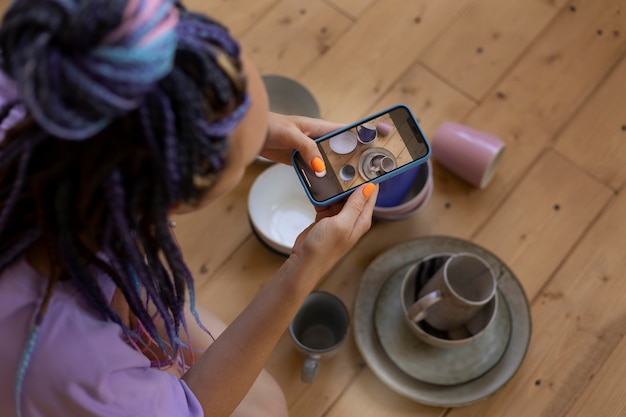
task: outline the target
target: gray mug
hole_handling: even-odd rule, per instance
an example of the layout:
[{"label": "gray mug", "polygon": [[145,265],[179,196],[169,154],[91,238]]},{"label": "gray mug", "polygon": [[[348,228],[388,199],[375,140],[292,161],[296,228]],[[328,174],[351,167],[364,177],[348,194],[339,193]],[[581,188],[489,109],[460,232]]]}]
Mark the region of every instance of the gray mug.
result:
[{"label": "gray mug", "polygon": [[314,291],[306,299],[289,326],[289,332],[297,348],[306,355],[301,374],[302,382],[310,383],[314,380],[319,370],[321,358],[330,355],[340,346],[347,336],[349,328],[349,315],[346,306],[336,295],[323,291]]},{"label": "gray mug", "polygon": [[[480,257],[467,253],[453,254],[424,286],[419,293],[416,301],[408,309],[408,317],[410,321],[417,322],[424,320],[433,327],[440,330],[452,330],[461,326],[470,320],[474,314],[488,304],[496,297],[497,285],[495,275],[487,263]],[[402,291],[403,295],[407,290],[409,281],[405,279]]]}]

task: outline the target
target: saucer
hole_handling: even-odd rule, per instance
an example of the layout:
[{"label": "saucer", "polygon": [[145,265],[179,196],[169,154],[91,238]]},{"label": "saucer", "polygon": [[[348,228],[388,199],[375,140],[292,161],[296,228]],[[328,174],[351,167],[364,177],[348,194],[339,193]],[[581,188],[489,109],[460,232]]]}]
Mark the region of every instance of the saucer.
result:
[{"label": "saucer", "polygon": [[[423,404],[442,407],[457,407],[475,403],[492,395],[507,383],[515,374],[525,358],[531,335],[531,321],[529,304],[522,286],[509,268],[494,255],[485,249],[471,242],[456,238],[441,236],[427,236],[410,241],[390,249],[379,256],[370,264],[362,276],[355,300],[353,320],[355,342],[366,363],[375,375],[392,390],[406,397]],[[398,270],[428,256],[439,253],[459,253],[466,252],[475,254],[485,259],[497,275],[498,289],[509,311],[511,328],[508,346],[500,359],[490,370],[470,381],[454,385],[441,385],[424,382],[410,376],[393,362],[386,353],[378,337],[375,326],[375,306],[381,290],[390,277]]]},{"label": "saucer", "polygon": [[[379,340],[384,350],[396,366],[412,377],[424,382],[441,385],[452,385],[464,383],[479,377],[489,370],[499,361],[507,348],[511,329],[511,318],[502,294],[498,294],[500,300],[494,321],[486,331],[476,339],[461,346],[442,348],[429,345],[414,335],[405,322],[401,305],[401,287],[404,276],[413,265],[408,265],[393,273],[380,290],[375,307],[375,325]],[[447,339],[447,334],[442,334],[441,339]]]}]

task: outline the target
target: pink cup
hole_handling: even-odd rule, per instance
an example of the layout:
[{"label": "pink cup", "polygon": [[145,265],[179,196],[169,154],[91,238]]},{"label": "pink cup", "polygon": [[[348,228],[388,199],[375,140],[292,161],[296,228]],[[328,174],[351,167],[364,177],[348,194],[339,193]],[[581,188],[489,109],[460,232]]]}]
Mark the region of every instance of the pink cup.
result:
[{"label": "pink cup", "polygon": [[486,187],[491,181],[501,161],[505,148],[504,142],[496,136],[456,123],[447,122],[442,124],[433,138],[432,147],[433,157],[441,164],[455,174],[471,184],[482,189]]}]

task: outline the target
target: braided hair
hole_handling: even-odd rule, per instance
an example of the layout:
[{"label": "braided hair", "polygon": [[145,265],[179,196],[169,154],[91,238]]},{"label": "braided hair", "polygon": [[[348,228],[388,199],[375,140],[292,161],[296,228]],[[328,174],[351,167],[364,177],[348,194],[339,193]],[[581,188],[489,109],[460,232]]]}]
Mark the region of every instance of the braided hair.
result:
[{"label": "braided hair", "polygon": [[[174,361],[183,345],[178,334],[185,328],[183,309],[186,292],[196,320],[193,280],[169,226],[168,211],[178,203],[196,204],[221,175],[225,165],[227,137],[248,110],[249,101],[239,55],[239,47],[224,27],[207,17],[186,10],[182,3],[166,0],[15,0],[7,11],[0,29],[0,141],[0,272],[26,252],[34,243],[46,245],[52,270],[46,293],[34,321],[17,374],[16,397],[18,413],[23,383],[46,307],[58,280],[69,278],[100,318],[118,323],[134,344],[138,339],[136,329],[127,329],[97,284],[97,275],[108,275],[122,292],[139,326],[170,358],[164,366]],[[148,307],[154,307],[165,325],[167,341],[160,338]]]}]

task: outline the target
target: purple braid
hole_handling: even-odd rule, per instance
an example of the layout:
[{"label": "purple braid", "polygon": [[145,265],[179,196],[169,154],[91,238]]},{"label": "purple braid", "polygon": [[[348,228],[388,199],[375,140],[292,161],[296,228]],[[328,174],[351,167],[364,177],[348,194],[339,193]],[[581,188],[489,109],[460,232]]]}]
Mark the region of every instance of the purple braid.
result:
[{"label": "purple braid", "polygon": [[[158,89],[155,93],[145,99],[146,101],[156,98],[159,102],[163,122],[162,131],[164,132],[163,139],[164,147],[163,156],[167,173],[165,179],[170,201],[177,201],[179,196],[177,191],[181,180],[181,176],[179,172],[179,167],[177,162],[178,146],[176,134],[175,117],[173,113],[170,101],[164,93]],[[147,140],[154,154],[156,155],[160,154],[159,147],[155,136],[155,132],[160,131],[156,128],[157,120],[153,117],[155,112],[150,112],[147,105],[140,108],[140,121]]]},{"label": "purple braid", "polygon": [[[125,213],[125,197],[120,172],[115,170],[111,175],[106,185],[106,191],[114,224],[116,228],[116,234],[122,246],[125,250],[128,256],[130,275],[135,274],[139,281],[147,292],[147,296],[154,304],[159,314],[164,320],[166,331],[170,340],[174,340],[174,330],[167,309],[162,300],[158,295],[154,281],[151,279],[142,255],[134,240],[134,229],[128,224],[127,217]],[[147,326],[150,333],[156,340],[160,340],[156,329],[150,319]]]},{"label": "purple braid", "polygon": [[0,270],[3,270],[25,252],[26,248],[27,249],[41,237],[41,232],[37,229],[32,229],[26,232],[25,232],[23,236],[8,249],[0,254]]},{"label": "purple braid", "polygon": [[8,197],[5,201],[5,204],[1,213],[0,214],[0,236],[6,224],[18,198],[24,186],[26,177],[26,169],[27,171],[29,161],[32,155],[33,143],[27,142],[20,158],[15,181]]},{"label": "purple braid", "polygon": [[105,309],[98,311],[104,320],[106,318],[121,324],[120,318],[110,307],[96,280],[90,279],[89,272],[82,263],[80,254],[82,245],[74,235],[71,225],[72,222],[69,205],[71,200],[71,181],[67,180],[60,188],[54,205],[58,207],[59,217],[59,243],[60,253],[68,264],[68,268],[70,271],[70,277],[80,290],[81,294],[90,304],[94,305],[105,304]]}]

